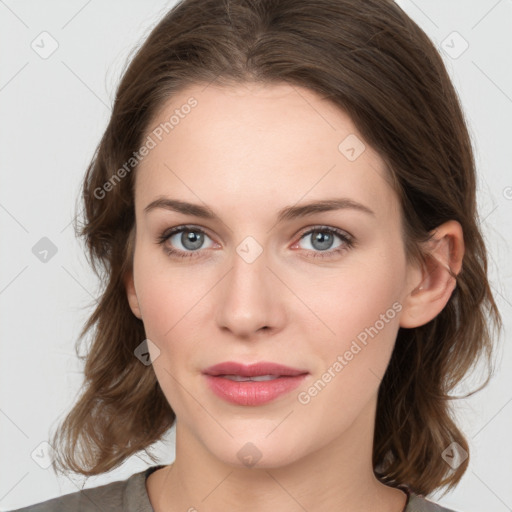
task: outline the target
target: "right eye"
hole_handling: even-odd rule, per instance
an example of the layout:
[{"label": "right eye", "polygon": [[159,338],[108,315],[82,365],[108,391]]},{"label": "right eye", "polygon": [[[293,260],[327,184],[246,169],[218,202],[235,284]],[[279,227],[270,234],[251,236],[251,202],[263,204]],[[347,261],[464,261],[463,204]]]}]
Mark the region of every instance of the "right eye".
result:
[{"label": "right eye", "polygon": [[158,237],[157,243],[163,245],[165,251],[169,256],[186,258],[193,257],[197,257],[201,255],[200,249],[204,243],[206,237],[211,240],[203,229],[193,226],[179,226],[168,230],[167,230]]}]

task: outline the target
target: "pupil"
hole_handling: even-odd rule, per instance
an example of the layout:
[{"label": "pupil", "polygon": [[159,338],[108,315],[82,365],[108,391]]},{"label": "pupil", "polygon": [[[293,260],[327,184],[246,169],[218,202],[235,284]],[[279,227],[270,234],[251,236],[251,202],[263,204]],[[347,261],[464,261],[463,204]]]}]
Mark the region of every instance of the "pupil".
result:
[{"label": "pupil", "polygon": [[329,249],[332,244],[332,235],[329,233],[321,232],[317,232],[316,236],[314,237],[315,243],[320,243],[318,244],[320,245],[315,248],[322,250]]},{"label": "pupil", "polygon": [[182,233],[182,242],[185,248],[193,250],[198,248],[202,245],[203,237],[202,233],[198,233],[191,231]]}]

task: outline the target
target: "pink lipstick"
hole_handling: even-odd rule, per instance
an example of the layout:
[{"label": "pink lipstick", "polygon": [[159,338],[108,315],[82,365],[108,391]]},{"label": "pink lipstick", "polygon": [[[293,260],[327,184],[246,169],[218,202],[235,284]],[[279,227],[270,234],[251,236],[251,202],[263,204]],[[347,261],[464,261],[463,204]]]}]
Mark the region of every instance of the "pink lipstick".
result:
[{"label": "pink lipstick", "polygon": [[239,405],[254,406],[265,404],[294,389],[301,383],[309,372],[306,370],[293,368],[270,362],[261,362],[249,365],[229,361],[209,367],[203,371],[210,389],[218,396],[229,402]]}]

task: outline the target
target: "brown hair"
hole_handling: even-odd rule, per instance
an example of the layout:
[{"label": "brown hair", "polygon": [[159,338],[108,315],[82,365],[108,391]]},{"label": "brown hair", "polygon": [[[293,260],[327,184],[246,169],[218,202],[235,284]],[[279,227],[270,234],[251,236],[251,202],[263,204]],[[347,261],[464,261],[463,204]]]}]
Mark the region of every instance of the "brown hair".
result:
[{"label": "brown hair", "polygon": [[424,32],[392,0],[184,0],[169,11],[135,54],[119,85],[109,124],[89,166],[83,184],[84,220],[79,232],[86,240],[90,262],[105,286],[101,298],[79,337],[93,329],[92,343],[85,358],[83,394],[51,440],[55,451],[54,470],[71,470],[88,476],[107,472],[138,451],[144,451],[172,426],[176,417],[158,383],[152,367],[142,364],[133,352],[146,337],[142,323],[129,309],[123,278],[132,265],[134,223],[134,172],[126,172],[114,183],[113,176],[141,147],[156,113],[173,94],[191,84],[260,82],[293,84],[310,89],[347,112],[365,140],[377,150],[386,163],[402,205],[407,256],[420,257],[419,242],[428,239],[430,230],[453,218],[464,228],[465,254],[457,286],[444,310],[433,320],[417,329],[399,329],[394,353],[379,389],[373,459],[376,476],[387,485],[407,484],[414,491],[425,495],[442,486],[453,487],[466,471],[468,460],[453,471],[440,455],[453,440],[469,452],[468,443],[452,419],[449,394],[483,354],[489,366],[488,383],[492,371],[492,325],[499,331],[501,321],[487,278],[486,250],[477,222],[474,159],[470,139],[459,100],[441,58]]}]

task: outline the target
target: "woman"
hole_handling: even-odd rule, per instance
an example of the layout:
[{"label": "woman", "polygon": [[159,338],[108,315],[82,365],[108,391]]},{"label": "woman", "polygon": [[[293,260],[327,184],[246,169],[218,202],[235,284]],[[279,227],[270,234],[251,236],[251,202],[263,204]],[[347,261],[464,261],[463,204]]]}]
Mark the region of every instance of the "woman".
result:
[{"label": "woman", "polygon": [[491,326],[500,322],[487,277],[486,250],[476,220],[475,169],[470,141],[458,99],[439,55],[427,36],[392,1],[372,0],[184,0],[166,15],[136,54],[121,80],[111,118],[84,181],[85,220],[82,229],[94,267],[106,284],[102,298],[82,334],[94,328],[94,340],[85,362],[85,391],[54,437],[55,469],[90,475],[103,474],[158,440],[176,421],[176,459],[170,466],[156,465],[123,481],[75,493],[21,510],[140,510],[148,511],[285,510],[406,512],[443,509],[424,497],[438,488],[455,486],[467,469],[469,446],[451,416],[448,394],[480,356],[491,357]]}]

